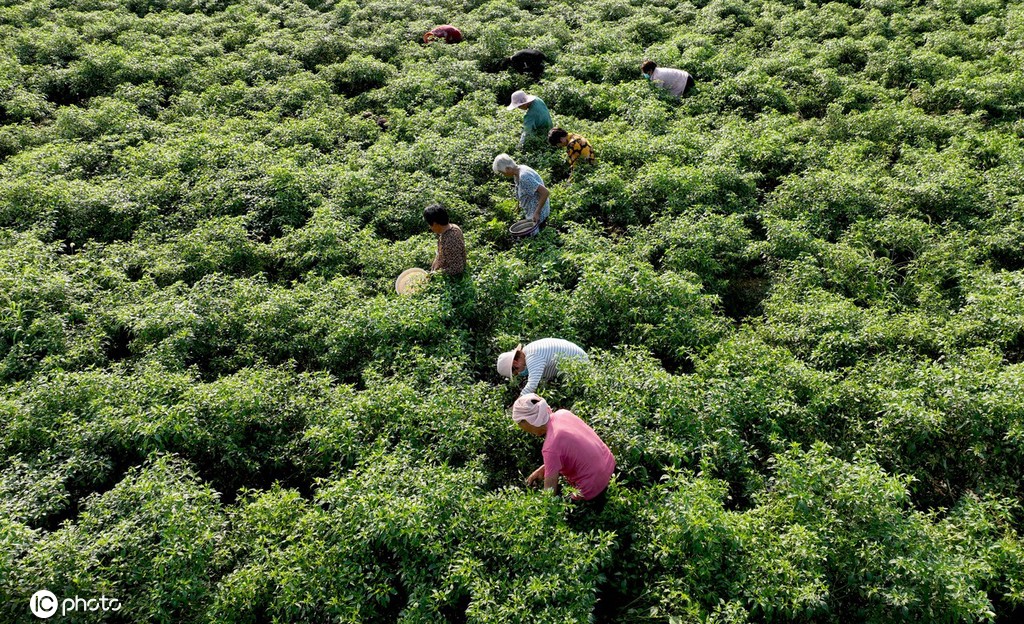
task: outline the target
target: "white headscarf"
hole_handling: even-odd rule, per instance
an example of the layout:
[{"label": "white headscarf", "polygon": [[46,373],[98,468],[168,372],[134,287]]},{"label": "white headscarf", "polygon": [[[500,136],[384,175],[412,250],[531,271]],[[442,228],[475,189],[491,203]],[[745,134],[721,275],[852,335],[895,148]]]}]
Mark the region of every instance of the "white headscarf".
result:
[{"label": "white headscarf", "polygon": [[549,421],[551,414],[551,409],[545,400],[535,393],[532,393],[519,397],[514,404],[512,410],[512,419],[516,422],[524,420],[530,424],[537,427],[546,425]]}]

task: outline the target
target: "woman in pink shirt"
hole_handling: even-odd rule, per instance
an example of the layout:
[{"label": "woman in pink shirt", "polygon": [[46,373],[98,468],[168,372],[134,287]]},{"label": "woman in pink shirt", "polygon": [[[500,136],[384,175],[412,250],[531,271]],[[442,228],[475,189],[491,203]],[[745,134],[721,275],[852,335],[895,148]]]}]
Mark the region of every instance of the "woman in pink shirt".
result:
[{"label": "woman in pink shirt", "polygon": [[614,457],[607,446],[592,428],[571,412],[567,410],[552,411],[544,399],[533,393],[520,397],[513,406],[512,418],[520,428],[532,434],[544,437],[542,452],[544,463],[527,478],[527,486],[543,480],[545,489],[559,492],[559,474],[580,492],[573,495],[573,501],[588,501],[603,500],[616,465]]}]

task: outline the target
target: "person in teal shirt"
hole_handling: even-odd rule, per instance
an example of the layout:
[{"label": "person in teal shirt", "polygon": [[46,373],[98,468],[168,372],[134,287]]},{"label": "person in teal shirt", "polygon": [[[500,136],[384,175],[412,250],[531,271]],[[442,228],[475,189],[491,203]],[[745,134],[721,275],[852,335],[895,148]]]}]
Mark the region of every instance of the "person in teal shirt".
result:
[{"label": "person in teal shirt", "polygon": [[517,108],[527,111],[524,120],[524,128],[518,146],[520,148],[524,147],[527,140],[534,139],[546,140],[547,134],[553,125],[549,111],[544,102],[539,98],[520,90],[513,93],[507,110],[512,110]]}]

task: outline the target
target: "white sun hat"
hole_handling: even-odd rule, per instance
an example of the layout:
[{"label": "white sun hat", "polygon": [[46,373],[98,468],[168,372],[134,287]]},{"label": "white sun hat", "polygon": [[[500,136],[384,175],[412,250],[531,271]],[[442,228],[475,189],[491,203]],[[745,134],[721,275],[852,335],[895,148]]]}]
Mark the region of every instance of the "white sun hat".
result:
[{"label": "white sun hat", "polygon": [[511,102],[507,109],[512,110],[533,101],[538,98],[532,95],[528,95],[525,91],[519,90],[512,94],[511,98]]},{"label": "white sun hat", "polygon": [[502,353],[497,360],[497,372],[504,377],[508,378],[512,378],[512,367],[515,354],[522,349],[522,344],[518,344],[516,348],[510,351]]},{"label": "white sun hat", "polygon": [[406,270],[401,273],[396,280],[395,287],[398,294],[403,295],[408,294],[416,290],[428,277],[428,273],[424,269],[415,267]]}]

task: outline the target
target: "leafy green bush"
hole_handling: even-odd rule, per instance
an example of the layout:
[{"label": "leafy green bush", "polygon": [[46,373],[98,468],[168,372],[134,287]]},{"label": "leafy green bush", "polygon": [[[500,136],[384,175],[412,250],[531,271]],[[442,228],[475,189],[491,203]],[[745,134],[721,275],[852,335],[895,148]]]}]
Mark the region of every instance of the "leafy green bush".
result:
[{"label": "leafy green bush", "polygon": [[[636,544],[662,573],[654,579],[656,591],[652,609],[681,618],[703,618],[723,608],[718,598],[722,594],[741,597],[738,606],[750,617],[810,618],[831,621],[854,615],[884,620],[954,614],[956,618],[991,620],[995,617],[987,592],[1005,592],[1000,579],[1004,569],[1002,547],[989,552],[980,544],[1007,530],[1014,504],[998,499],[967,499],[944,518],[909,510],[905,480],[888,475],[869,462],[845,463],[828,456],[828,446],[818,445],[808,451],[792,450],[778,456],[774,477],[758,506],[746,512],[729,512],[721,507],[727,491],[721,482],[680,474],[671,479],[663,491],[664,504],[652,506],[650,539]],[[728,588],[730,578],[739,584]]]},{"label": "leafy green bush", "polygon": [[578,230],[568,243],[572,260],[580,269],[579,282],[568,299],[567,312],[574,334],[582,337],[587,344],[606,347],[616,344],[646,344],[658,354],[676,363],[682,362],[693,351],[701,346],[714,343],[727,329],[715,311],[715,297],[701,293],[701,287],[686,275],[667,272],[658,274],[647,261],[631,259],[623,244],[618,244],[620,252],[612,265],[608,256],[595,254],[591,251],[603,242]]},{"label": "leafy green bush", "polygon": [[321,72],[326,80],[334,86],[336,92],[346,95],[357,95],[368,90],[383,86],[395,74],[395,70],[391,65],[367,56],[349,56],[344,62],[327,66]]},{"label": "leafy green bush", "polygon": [[[1024,356],[1022,73],[1019,60],[1024,10],[997,0],[795,2],[482,0],[419,4],[392,0],[62,0],[56,3],[10,0],[0,7],[0,511],[0,621],[29,621],[24,601],[37,589],[123,598],[117,621],[827,622],[1010,621],[1024,602],[1022,361]],[[571,339],[589,350],[590,362],[564,362],[541,390],[553,406],[573,409],[609,444],[619,465],[603,511],[585,510],[519,485],[537,466],[542,441],[515,428],[505,411],[520,389],[494,371],[497,354],[546,335]],[[469,268],[463,277],[435,276],[413,296],[394,294],[394,278],[408,267],[429,267],[436,244],[421,215],[430,203],[443,202],[466,235]],[[504,109],[519,88],[544,98],[557,124],[590,140],[598,161],[570,172],[564,148],[516,148],[523,112]],[[538,170],[551,192],[552,215],[540,236],[516,241],[506,231],[517,215],[511,181],[492,172],[491,161],[501,151]],[[639,76],[644,58],[692,73],[696,89],[678,99]],[[538,78],[502,68],[504,57],[531,46],[548,58]],[[465,33],[460,44],[421,43],[423,31],[448,22]]]},{"label": "leafy green bush", "polygon": [[353,474],[324,483],[315,506],[291,492],[276,489],[247,498],[234,521],[236,540],[228,544],[237,567],[221,581],[211,612],[212,618],[225,621],[250,621],[257,617],[309,618],[330,617],[345,621],[428,621],[462,616],[481,622],[506,622],[528,612],[533,621],[550,622],[586,618],[593,607],[599,567],[608,555],[609,534],[581,534],[570,531],[562,517],[562,504],[542,496],[505,490],[491,493],[481,490],[482,475],[478,470],[419,465],[414,457],[402,452],[392,456],[374,455]]},{"label": "leafy green bush", "polygon": [[22,595],[44,585],[59,596],[102,595],[120,600],[125,618],[136,621],[163,621],[175,615],[190,618],[199,616],[212,588],[210,573],[217,569],[216,555],[226,528],[217,493],[200,484],[184,463],[165,455],[128,473],[124,480],[108,492],[89,497],[76,521],[46,535],[20,534],[25,541],[9,544],[26,550],[0,584],[0,595],[5,605],[22,604]]}]

